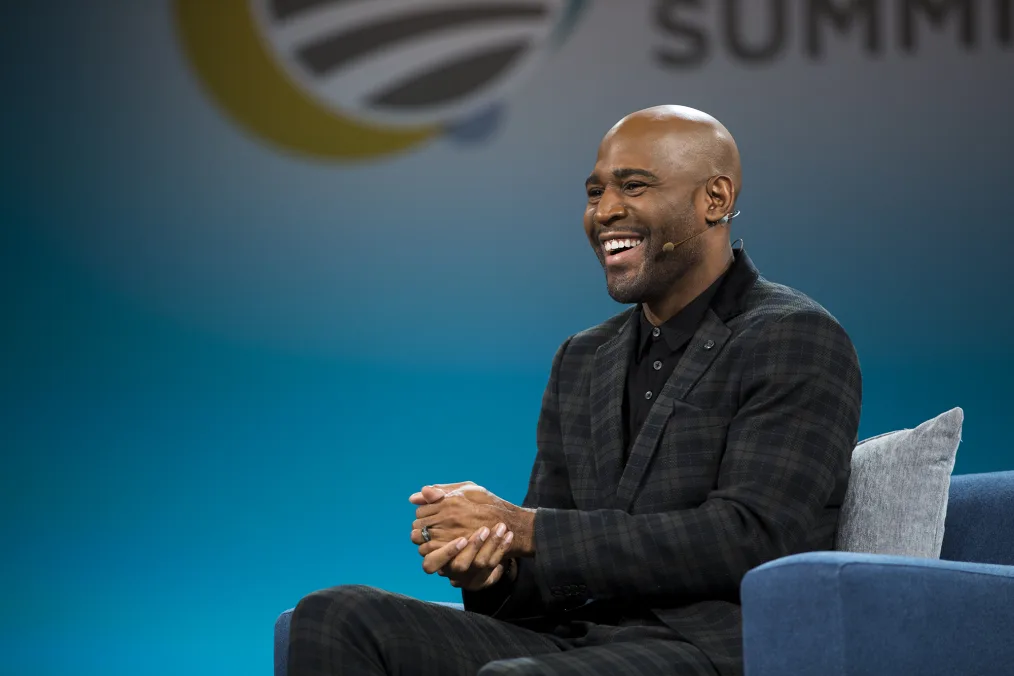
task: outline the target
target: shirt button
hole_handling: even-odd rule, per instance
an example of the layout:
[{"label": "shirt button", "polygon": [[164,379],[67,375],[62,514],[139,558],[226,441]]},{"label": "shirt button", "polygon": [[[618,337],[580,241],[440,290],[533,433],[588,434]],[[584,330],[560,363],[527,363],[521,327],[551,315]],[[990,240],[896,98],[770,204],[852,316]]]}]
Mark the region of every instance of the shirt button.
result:
[{"label": "shirt button", "polygon": [[662,367],[662,362],[658,360],[656,360],[653,364],[653,368],[656,370],[660,370]]},{"label": "shirt button", "polygon": [[703,346],[705,350],[709,350],[714,347],[714,342],[711,340],[709,340],[705,342],[704,346]]},{"label": "shirt button", "polygon": [[651,399],[653,395],[651,391],[647,391],[645,394],[645,399],[649,400]]},{"label": "shirt button", "polygon": [[654,327],[652,331],[652,336],[657,338],[660,334],[661,333],[660,328],[656,327]]}]

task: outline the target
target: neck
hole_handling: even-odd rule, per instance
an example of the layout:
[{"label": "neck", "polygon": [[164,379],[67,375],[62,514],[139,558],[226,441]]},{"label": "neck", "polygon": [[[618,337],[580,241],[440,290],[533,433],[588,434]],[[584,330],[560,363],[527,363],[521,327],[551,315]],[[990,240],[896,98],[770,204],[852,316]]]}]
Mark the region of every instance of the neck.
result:
[{"label": "neck", "polygon": [[730,266],[734,259],[730,243],[720,251],[706,257],[675,284],[669,293],[658,299],[644,302],[642,306],[646,318],[655,326],[661,325],[677,314],[719,278]]}]

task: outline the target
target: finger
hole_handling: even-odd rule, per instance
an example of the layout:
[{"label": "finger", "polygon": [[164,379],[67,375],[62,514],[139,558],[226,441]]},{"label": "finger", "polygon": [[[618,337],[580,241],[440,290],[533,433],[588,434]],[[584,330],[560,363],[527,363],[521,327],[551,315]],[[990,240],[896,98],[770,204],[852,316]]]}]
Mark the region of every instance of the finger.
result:
[{"label": "finger", "polygon": [[411,541],[415,544],[421,546],[429,543],[423,538],[421,528],[413,528],[411,531]]},{"label": "finger", "polygon": [[437,523],[437,520],[431,517],[426,518],[421,518],[417,519],[412,522],[412,528],[421,530],[424,526],[429,528],[432,531],[434,527]]},{"label": "finger", "polygon": [[504,567],[501,565],[497,565],[486,579],[483,586],[490,586],[497,583],[500,579],[504,572]]},{"label": "finger", "polygon": [[471,574],[457,579],[462,589],[475,591],[492,586],[500,580],[504,573],[504,565],[497,565],[491,569],[479,569],[472,567]]},{"label": "finger", "polygon": [[475,557],[474,564],[476,567],[487,568],[495,567],[499,561],[499,556],[494,561],[493,556],[498,550],[502,550],[502,541],[507,532],[506,525],[501,522],[495,526],[483,545]]},{"label": "finger", "polygon": [[424,519],[438,514],[447,504],[449,500],[447,497],[433,504],[427,504],[420,506],[416,509],[416,519]]},{"label": "finger", "polygon": [[[420,555],[425,556],[432,552],[437,550],[454,540],[456,536],[461,537],[462,533],[446,529],[438,525],[417,520],[413,524],[412,535],[411,539],[414,544],[418,545]],[[425,523],[428,527],[429,541],[425,540],[422,535],[422,527]]]},{"label": "finger", "polygon": [[448,544],[447,542],[440,542],[435,540],[423,544],[418,547],[419,554],[424,557]]},{"label": "finger", "polygon": [[431,486],[424,486],[420,492],[420,493],[426,504],[438,503],[440,500],[444,498],[446,491],[442,489]]},{"label": "finger", "polygon": [[469,538],[467,545],[452,560],[448,565],[449,571],[451,576],[459,576],[467,572],[471,567],[475,556],[489,535],[489,528],[483,527],[474,532]]},{"label": "finger", "polygon": [[425,556],[423,562],[423,569],[427,574],[431,574],[439,570],[449,563],[467,544],[467,538],[458,538]]},{"label": "finger", "polygon": [[503,558],[508,554],[514,537],[514,533],[509,531],[504,538],[500,548],[496,554],[495,558],[498,565],[502,562]]},{"label": "finger", "polygon": [[434,503],[444,498],[447,492],[466,486],[475,486],[474,482],[468,481],[448,484],[436,484],[424,486],[420,491],[410,495],[409,500],[412,504],[421,505]]},{"label": "finger", "polygon": [[488,560],[484,562],[486,568],[495,568],[499,566],[510,549],[510,545],[514,536],[512,532],[508,530],[491,554]]},{"label": "finger", "polygon": [[462,482],[458,482],[445,484],[433,484],[429,487],[440,489],[446,492],[453,491],[465,486],[475,486],[474,482],[470,481],[466,481]]}]

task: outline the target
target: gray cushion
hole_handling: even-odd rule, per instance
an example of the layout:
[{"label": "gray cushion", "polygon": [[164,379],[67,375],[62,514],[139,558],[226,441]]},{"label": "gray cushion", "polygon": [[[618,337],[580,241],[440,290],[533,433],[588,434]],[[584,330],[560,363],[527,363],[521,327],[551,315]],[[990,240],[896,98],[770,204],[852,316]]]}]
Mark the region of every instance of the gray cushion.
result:
[{"label": "gray cushion", "polygon": [[963,420],[963,409],[954,408],[914,428],[895,431],[861,441],[853,451],[852,474],[840,515],[836,544],[836,550],[929,558],[940,558],[950,480],[961,435]]}]

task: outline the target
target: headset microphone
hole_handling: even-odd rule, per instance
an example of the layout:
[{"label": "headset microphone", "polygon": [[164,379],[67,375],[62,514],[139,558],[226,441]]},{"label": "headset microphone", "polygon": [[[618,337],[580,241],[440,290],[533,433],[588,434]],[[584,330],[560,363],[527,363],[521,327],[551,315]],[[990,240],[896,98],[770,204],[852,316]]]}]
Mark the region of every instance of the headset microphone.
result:
[{"label": "headset microphone", "polygon": [[735,213],[727,214],[721,219],[713,223],[708,223],[708,228],[682,240],[678,243],[666,242],[662,247],[663,252],[669,253],[685,243],[703,234],[716,225],[721,224],[725,224],[729,222],[741,213],[737,210]]}]

